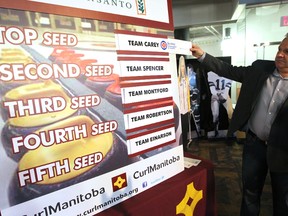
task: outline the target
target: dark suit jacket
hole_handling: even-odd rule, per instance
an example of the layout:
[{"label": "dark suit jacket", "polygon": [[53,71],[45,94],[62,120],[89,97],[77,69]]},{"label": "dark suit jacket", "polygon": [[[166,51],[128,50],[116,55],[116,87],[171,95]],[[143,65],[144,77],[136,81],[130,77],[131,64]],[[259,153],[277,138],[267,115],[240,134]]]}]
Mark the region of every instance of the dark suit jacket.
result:
[{"label": "dark suit jacket", "polygon": [[[267,78],[275,69],[275,61],[258,60],[252,63],[252,65],[247,67],[236,67],[226,63],[206,53],[206,56],[203,61],[202,64],[207,71],[213,71],[219,75],[236,81],[242,83],[240,94],[229,126],[228,135],[230,136],[237,130],[244,130],[250,116],[255,105],[256,100]],[[267,152],[267,159],[268,165],[271,171],[284,172],[288,172],[288,100],[286,100],[276,117],[274,122],[271,127],[271,131],[269,136]]]}]

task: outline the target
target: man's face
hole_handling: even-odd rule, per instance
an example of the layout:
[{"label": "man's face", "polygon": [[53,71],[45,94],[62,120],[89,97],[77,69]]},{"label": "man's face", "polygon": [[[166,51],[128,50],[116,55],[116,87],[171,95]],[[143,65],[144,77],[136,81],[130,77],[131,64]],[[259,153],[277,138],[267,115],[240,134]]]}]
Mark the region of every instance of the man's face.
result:
[{"label": "man's face", "polygon": [[278,51],[275,58],[275,64],[279,72],[283,75],[288,76],[288,38],[285,38],[281,43],[278,48]]}]

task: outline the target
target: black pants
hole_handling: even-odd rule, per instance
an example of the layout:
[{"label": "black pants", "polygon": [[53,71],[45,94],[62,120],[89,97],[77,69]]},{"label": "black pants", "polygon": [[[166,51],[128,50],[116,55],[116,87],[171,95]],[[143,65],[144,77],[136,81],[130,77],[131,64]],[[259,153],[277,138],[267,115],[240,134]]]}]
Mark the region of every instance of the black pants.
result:
[{"label": "black pants", "polygon": [[[266,144],[255,136],[250,133],[247,133],[246,140],[243,150],[242,173],[243,194],[242,198],[241,211],[241,216],[258,216],[260,212],[260,206],[261,196],[268,170],[266,158],[266,152],[267,148]],[[288,216],[288,173],[282,173],[270,172],[271,182],[273,197],[273,216]]]},{"label": "black pants", "polygon": [[189,142],[188,138],[189,124],[189,119],[188,112],[184,114],[181,114],[182,131],[182,136],[183,150],[186,151],[187,151],[187,146]]}]

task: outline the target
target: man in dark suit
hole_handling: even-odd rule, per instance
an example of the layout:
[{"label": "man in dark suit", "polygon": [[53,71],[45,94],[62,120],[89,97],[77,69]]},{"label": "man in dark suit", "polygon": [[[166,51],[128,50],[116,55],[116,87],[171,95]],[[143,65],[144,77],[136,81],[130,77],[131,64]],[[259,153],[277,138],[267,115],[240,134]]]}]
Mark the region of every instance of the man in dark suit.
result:
[{"label": "man in dark suit", "polygon": [[241,83],[241,91],[229,126],[228,135],[229,137],[237,130],[246,131],[246,141],[243,148],[242,175],[243,192],[241,210],[241,215],[246,216],[259,215],[261,195],[268,169],[270,173],[273,196],[273,212],[274,216],[288,216],[288,98],[288,32],[278,48],[278,51],[275,57],[275,61],[257,60],[250,66],[244,67],[236,67],[221,61],[205,52],[198,46],[194,44],[190,50],[195,57],[199,60],[207,71],[213,71],[219,75]]}]

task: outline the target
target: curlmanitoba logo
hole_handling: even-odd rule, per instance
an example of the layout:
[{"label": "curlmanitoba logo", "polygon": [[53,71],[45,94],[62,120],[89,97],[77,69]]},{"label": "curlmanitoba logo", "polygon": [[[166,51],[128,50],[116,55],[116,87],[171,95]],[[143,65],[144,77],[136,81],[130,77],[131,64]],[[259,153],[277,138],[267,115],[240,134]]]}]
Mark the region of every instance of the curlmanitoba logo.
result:
[{"label": "curlmanitoba logo", "polygon": [[195,189],[194,184],[193,182],[186,186],[186,193],[184,197],[180,203],[176,206],[176,215],[180,214],[186,216],[195,216],[194,214],[194,210],[199,202],[203,197],[203,190],[199,190]]},{"label": "curlmanitoba logo", "polygon": [[137,14],[140,15],[146,15],[146,5],[145,0],[135,0],[136,2],[137,10]]},{"label": "curlmanitoba logo", "polygon": [[125,187],[127,187],[127,180],[126,173],[122,173],[124,174],[121,174],[112,178],[112,182],[113,192],[114,192],[121,189]]}]

